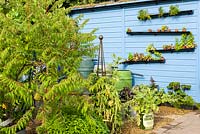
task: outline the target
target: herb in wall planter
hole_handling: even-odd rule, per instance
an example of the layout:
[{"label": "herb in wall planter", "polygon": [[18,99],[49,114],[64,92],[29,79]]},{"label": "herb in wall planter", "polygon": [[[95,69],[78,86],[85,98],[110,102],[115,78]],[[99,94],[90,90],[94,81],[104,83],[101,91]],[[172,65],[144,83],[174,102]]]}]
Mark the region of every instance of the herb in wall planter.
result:
[{"label": "herb in wall planter", "polygon": [[131,32],[133,31],[129,28],[128,27],[126,32]]},{"label": "herb in wall planter", "polygon": [[178,6],[176,5],[177,6],[171,5],[169,10],[169,14],[170,16],[174,16],[178,14],[180,11]]},{"label": "herb in wall planter", "polygon": [[137,17],[138,19],[144,21],[152,19],[151,18],[150,13],[149,15],[148,10],[143,10],[145,9],[141,10],[138,12],[138,16]]},{"label": "herb in wall planter", "polygon": [[187,37],[187,48],[195,48],[196,46],[195,42],[194,41],[194,36],[191,34],[190,33]]},{"label": "herb in wall planter", "polygon": [[157,16],[162,17],[163,17],[164,13],[164,11],[163,7],[159,7],[158,12],[159,10],[159,15]]},{"label": "herb in wall planter", "polygon": [[128,59],[121,63],[126,64],[138,64],[153,63],[164,63],[165,61],[164,57],[162,57],[161,53],[157,53],[155,56],[155,54],[153,55],[149,53],[148,55],[144,55],[143,53],[135,53],[133,54],[129,53],[128,58]]},{"label": "herb in wall planter", "polygon": [[153,44],[149,44],[146,49],[146,51],[147,53],[152,52],[154,52],[156,49]]},{"label": "herb in wall planter", "polygon": [[169,27],[168,29],[168,26],[164,25],[161,27],[161,31],[164,32],[168,31]]},{"label": "herb in wall planter", "polygon": [[182,30],[182,32],[186,32],[187,31],[186,27],[183,27]]}]

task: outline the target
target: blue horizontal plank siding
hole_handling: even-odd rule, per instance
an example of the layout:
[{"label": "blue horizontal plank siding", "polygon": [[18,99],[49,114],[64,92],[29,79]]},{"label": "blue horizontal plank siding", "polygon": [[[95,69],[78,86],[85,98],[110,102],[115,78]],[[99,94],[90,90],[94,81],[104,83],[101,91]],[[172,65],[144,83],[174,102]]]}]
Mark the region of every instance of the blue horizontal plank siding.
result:
[{"label": "blue horizontal plank siding", "polygon": [[[126,34],[126,29],[131,28],[133,32],[142,31],[146,32],[149,28],[155,31],[163,25],[167,25],[173,32],[176,29],[182,30],[183,27],[186,27],[188,31],[190,31],[193,33],[197,47],[194,52],[186,52],[164,53],[162,54],[166,61],[165,63],[151,64],[140,64],[124,65],[124,68],[130,70],[134,73],[143,74],[143,77],[134,75],[134,85],[143,84],[150,84],[150,77],[152,77],[161,88],[165,88],[172,81],[178,81],[184,84],[191,84],[192,86],[191,90],[186,92],[190,95],[197,101],[200,102],[200,51],[199,47],[200,41],[200,0],[196,0],[188,1],[188,0],[178,1],[174,2],[145,5],[132,6],[130,5],[115,7],[110,6],[106,8],[99,9],[89,9],[85,12],[83,12],[84,16],[84,19],[90,19],[83,31],[88,32],[96,28],[98,29],[96,33],[97,37],[100,35],[104,36],[103,42],[104,46],[104,53],[106,63],[112,62],[112,54],[114,53],[118,56],[120,56],[127,59],[129,53],[141,53],[148,54],[144,51],[149,44],[153,43],[157,49],[161,49],[163,45],[170,44],[175,44],[175,38],[181,39],[181,35],[166,35],[130,35]],[[137,19],[138,11],[142,9],[148,9],[148,12],[152,14],[158,14],[158,8],[162,6],[166,13],[171,5],[178,5],[181,11],[188,10],[192,10],[195,12],[191,15],[187,15],[174,17],[158,18],[150,20],[144,21],[140,21]],[[99,44],[99,40],[98,37],[94,42],[95,46]],[[80,15],[78,14],[74,14],[73,17]]]}]

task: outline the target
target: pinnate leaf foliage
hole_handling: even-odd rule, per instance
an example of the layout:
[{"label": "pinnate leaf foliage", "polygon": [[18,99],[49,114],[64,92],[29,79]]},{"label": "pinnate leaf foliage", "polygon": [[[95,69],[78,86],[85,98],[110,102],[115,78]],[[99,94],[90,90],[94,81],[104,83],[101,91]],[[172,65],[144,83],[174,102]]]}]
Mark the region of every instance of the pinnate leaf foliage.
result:
[{"label": "pinnate leaf foliage", "polygon": [[[95,38],[94,34],[95,30],[88,33],[80,32],[85,24],[85,21],[82,21],[80,16],[74,19],[68,16],[70,9],[66,9],[62,6],[63,0],[10,0],[8,1],[0,0],[0,97],[5,99],[0,99],[0,105],[4,104],[8,106],[7,109],[13,111],[8,116],[15,119],[16,126],[6,127],[0,128],[0,132],[11,133],[23,129],[32,116],[32,110],[35,114],[35,104],[34,95],[39,93],[40,99],[43,103],[43,110],[46,107],[51,107],[49,102],[54,100],[54,103],[59,103],[60,98],[67,96],[67,92],[80,88],[82,81],[77,69],[79,66],[83,56],[92,56],[96,49],[93,45],[92,42]],[[13,116],[16,109],[23,108],[22,116],[16,118]],[[59,77],[64,76],[64,79],[58,82]],[[59,71],[57,67],[61,67]]]}]

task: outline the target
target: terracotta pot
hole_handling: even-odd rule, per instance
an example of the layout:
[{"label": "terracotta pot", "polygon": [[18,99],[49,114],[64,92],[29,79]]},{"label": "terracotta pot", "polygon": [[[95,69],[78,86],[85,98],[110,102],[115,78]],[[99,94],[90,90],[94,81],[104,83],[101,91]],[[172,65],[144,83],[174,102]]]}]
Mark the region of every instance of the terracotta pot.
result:
[{"label": "terracotta pot", "polygon": [[148,32],[152,32],[152,29],[148,29]]},{"label": "terracotta pot", "polygon": [[187,31],[185,27],[184,29],[183,27],[182,32],[186,32]]}]

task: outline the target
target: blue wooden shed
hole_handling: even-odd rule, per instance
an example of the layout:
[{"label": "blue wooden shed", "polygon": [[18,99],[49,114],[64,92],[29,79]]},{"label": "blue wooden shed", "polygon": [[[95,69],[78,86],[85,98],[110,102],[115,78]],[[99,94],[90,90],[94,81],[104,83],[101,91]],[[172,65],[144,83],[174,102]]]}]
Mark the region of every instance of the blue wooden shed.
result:
[{"label": "blue wooden shed", "polygon": [[[112,62],[112,54],[114,53],[118,56],[120,56],[127,59],[129,53],[145,53],[145,49],[149,44],[153,43],[156,48],[162,48],[163,44],[175,44],[175,38],[181,38],[181,35],[177,34],[161,35],[149,34],[143,34],[131,35],[126,33],[127,28],[131,28],[133,32],[146,32],[149,28],[155,31],[164,25],[167,25],[173,32],[177,27],[180,31],[184,27],[194,35],[197,46],[194,51],[190,52],[185,52],[163,53],[163,57],[165,58],[165,63],[143,64],[132,64],[124,66],[125,68],[130,70],[135,73],[141,74],[145,75],[143,77],[139,76],[134,76],[134,85],[143,84],[150,84],[150,77],[152,77],[161,88],[165,88],[170,82],[174,81],[178,81],[184,84],[191,84],[192,86],[191,90],[186,92],[190,95],[198,102],[200,102],[200,51],[199,47],[200,41],[200,0],[136,0],[138,1],[133,1],[109,4],[105,5],[99,5],[91,7],[85,8],[78,8],[72,10],[72,16],[75,17],[80,14],[84,14],[84,19],[89,19],[88,24],[84,27],[84,32],[90,31],[95,28],[99,28],[96,33],[97,36],[102,35],[104,36],[103,42],[104,46],[105,60],[107,63]],[[177,5],[181,11],[189,11],[179,16],[174,16],[159,18],[155,17],[158,12],[158,7],[163,7],[164,11],[168,13],[170,5]],[[149,14],[154,14],[154,18],[150,19],[152,20],[142,21],[138,20],[138,11],[143,10],[141,9],[148,10]],[[99,45],[98,37],[94,42],[94,44]]]}]

